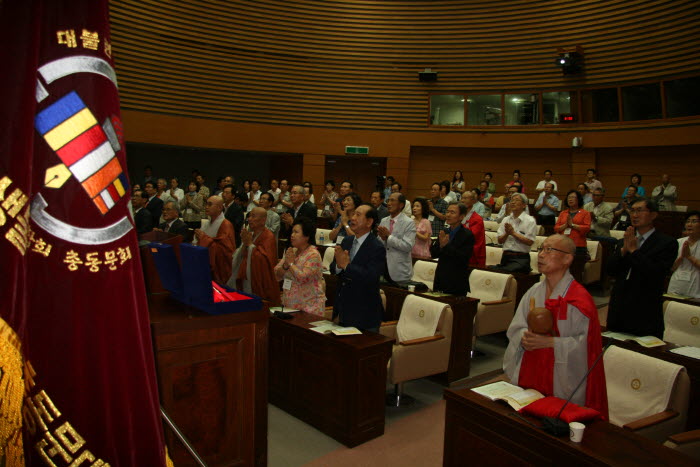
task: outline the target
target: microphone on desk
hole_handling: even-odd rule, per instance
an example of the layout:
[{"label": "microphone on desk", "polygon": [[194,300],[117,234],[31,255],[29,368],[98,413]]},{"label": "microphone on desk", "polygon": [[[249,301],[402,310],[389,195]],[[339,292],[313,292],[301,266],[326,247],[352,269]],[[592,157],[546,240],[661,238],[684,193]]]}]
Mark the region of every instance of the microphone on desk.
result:
[{"label": "microphone on desk", "polygon": [[544,431],[555,436],[564,436],[569,434],[569,424],[559,418],[563,412],[564,408],[566,407],[580,387],[584,383],[591,372],[595,367],[611,344],[611,342],[603,348],[603,349],[571,394],[556,416],[557,417],[544,417],[542,420]]}]

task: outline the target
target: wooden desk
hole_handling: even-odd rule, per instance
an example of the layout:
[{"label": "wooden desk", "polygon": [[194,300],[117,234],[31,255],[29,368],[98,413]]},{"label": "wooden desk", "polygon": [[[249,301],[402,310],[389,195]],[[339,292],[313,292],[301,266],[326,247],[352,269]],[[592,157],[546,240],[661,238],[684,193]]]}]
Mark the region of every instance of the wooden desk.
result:
[{"label": "wooden desk", "polygon": [[686,430],[700,429],[700,360],[670,352],[670,350],[681,346],[669,343],[663,346],[648,348],[644,347],[633,341],[621,341],[603,337],[603,344],[606,345],[611,342],[615,345],[622,348],[643,354],[685,367],[690,379],[690,391],[687,424],[686,423]]},{"label": "wooden desk", "polygon": [[310,330],[309,322],[321,320],[318,316],[303,312],[293,313],[290,321],[270,317],[270,351],[269,394],[270,402],[349,447],[353,447],[384,434],[385,419],[385,397],[387,373],[387,364],[392,352],[393,340],[378,334],[365,332],[361,335],[340,337],[320,334]]},{"label": "wooden desk", "polygon": [[[267,464],[267,329],[269,313],[266,308],[258,311],[218,315],[209,315],[174,300],[167,293],[148,297],[156,364],[157,377],[161,404],[209,466],[263,466]],[[190,466],[197,465],[170,430],[165,429],[166,441],[171,459],[177,466]]]},{"label": "wooden desk", "polygon": [[[581,443],[573,443],[567,437],[559,438],[550,435],[513,416],[514,411],[506,404],[492,401],[467,389],[457,391],[445,390],[446,408],[443,466],[464,466],[468,458],[478,465],[494,466],[561,465],[625,465],[686,466],[697,465],[696,461],[682,454],[626,430],[603,421],[588,423]],[[540,425],[539,420],[528,417],[531,422]]]},{"label": "wooden desk", "polygon": [[[446,385],[469,376],[471,358],[473,327],[474,318],[476,314],[479,300],[477,299],[454,295],[438,297],[420,293],[412,293],[407,290],[383,284],[380,289],[384,291],[386,298],[386,306],[384,312],[383,321],[398,320],[405,299],[410,293],[418,296],[450,305],[453,311],[453,322],[451,340],[450,359],[447,372],[437,376]],[[326,282],[327,305],[332,307],[336,295],[337,285],[337,275],[324,275]]]}]

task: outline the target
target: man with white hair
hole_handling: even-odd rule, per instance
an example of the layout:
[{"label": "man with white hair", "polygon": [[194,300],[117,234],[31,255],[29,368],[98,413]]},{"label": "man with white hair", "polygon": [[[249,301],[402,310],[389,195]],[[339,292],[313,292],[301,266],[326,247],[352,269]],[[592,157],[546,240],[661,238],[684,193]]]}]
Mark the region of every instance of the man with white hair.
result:
[{"label": "man with white hair", "polygon": [[[522,387],[535,389],[547,396],[554,396],[564,400],[571,397],[574,403],[598,410],[606,419],[608,415],[604,367],[600,360],[588,376],[585,384],[575,390],[602,351],[601,333],[596,306],[590,294],[577,282],[569,272],[576,250],[574,243],[569,237],[557,234],[547,238],[538,252],[538,268],[546,278],[529,289],[522,298],[507,332],[509,344],[504,355],[503,370],[511,382]],[[551,329],[540,329],[535,320],[527,318],[535,308],[545,308],[551,315]]]},{"label": "man with white hair", "polygon": [[212,196],[207,199],[205,211],[210,220],[208,223],[202,222],[202,229],[195,229],[195,235],[198,245],[209,248],[209,257],[213,280],[221,284],[225,284],[231,276],[231,265],[233,254],[236,248],[234,227],[225,217],[223,211],[223,201],[221,197],[217,196]]},{"label": "man with white hair", "polygon": [[509,272],[522,272],[527,273],[531,272],[529,250],[537,235],[537,227],[535,219],[525,212],[528,201],[527,196],[521,193],[515,193],[509,202],[510,214],[500,223],[497,233],[499,243],[503,245],[503,251],[501,263],[491,268]]},{"label": "man with white hair", "polygon": [[173,201],[168,201],[164,204],[162,217],[164,222],[160,224],[156,230],[167,232],[174,234],[185,236],[188,231],[188,227],[184,222],[179,219],[180,212],[178,203]]}]

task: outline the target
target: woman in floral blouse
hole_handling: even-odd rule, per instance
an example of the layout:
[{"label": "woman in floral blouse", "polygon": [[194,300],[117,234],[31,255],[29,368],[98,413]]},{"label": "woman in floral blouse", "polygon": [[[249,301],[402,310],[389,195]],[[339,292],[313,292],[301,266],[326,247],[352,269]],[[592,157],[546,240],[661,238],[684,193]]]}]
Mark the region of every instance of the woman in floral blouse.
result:
[{"label": "woman in floral blouse", "polygon": [[283,258],[275,268],[275,273],[278,280],[284,280],[282,302],[284,307],[302,310],[316,315],[323,316],[325,308],[325,284],[322,273],[322,258],[314,244],[316,227],[312,221],[305,217],[298,217],[293,224],[291,239],[291,247],[287,249]]}]

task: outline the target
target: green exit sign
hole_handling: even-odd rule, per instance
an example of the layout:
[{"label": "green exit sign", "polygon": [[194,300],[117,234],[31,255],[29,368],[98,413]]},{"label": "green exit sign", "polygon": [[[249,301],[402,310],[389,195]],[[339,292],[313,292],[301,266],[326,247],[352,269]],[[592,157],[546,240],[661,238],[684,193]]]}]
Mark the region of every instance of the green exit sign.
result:
[{"label": "green exit sign", "polygon": [[350,146],[346,146],[345,149],[345,154],[362,155],[368,155],[369,153],[369,147]]}]

